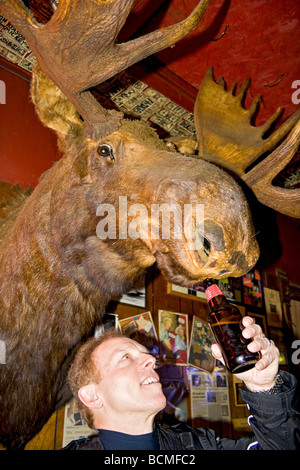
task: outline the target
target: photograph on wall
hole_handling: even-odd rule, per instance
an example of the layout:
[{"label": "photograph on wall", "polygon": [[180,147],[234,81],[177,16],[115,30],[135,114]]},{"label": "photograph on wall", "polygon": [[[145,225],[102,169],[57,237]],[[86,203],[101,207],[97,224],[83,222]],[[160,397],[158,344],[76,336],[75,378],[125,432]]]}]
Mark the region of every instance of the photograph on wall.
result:
[{"label": "photograph on wall", "polygon": [[217,282],[219,287],[225,296],[229,301],[241,303],[242,301],[242,282],[241,278],[237,278],[227,277],[229,278],[219,279]]},{"label": "photograph on wall", "polygon": [[279,289],[281,293],[282,297],[282,301],[285,303],[290,303],[291,297],[291,291],[290,282],[285,272],[280,269],[276,269],[276,274],[278,279],[279,285]]},{"label": "photograph on wall", "polygon": [[299,323],[300,315],[300,301],[293,299],[292,299],[290,304],[291,308],[291,314],[292,328],[295,340],[299,340],[300,338],[300,321]]},{"label": "photograph on wall", "polygon": [[[242,283],[241,278],[233,278],[229,277],[215,281],[222,291],[225,296],[229,301],[241,303],[242,301]],[[184,297],[188,298],[191,300],[199,300],[205,302],[207,301],[207,299],[204,287],[200,283],[197,287],[197,289],[183,287],[175,284],[167,283],[167,293]]]},{"label": "photograph on wall", "polygon": [[191,419],[193,420],[201,418],[209,422],[215,421],[224,422],[230,422],[231,418],[227,372],[216,371],[211,374],[191,369],[190,374],[191,411]]},{"label": "photograph on wall", "polygon": [[188,315],[185,314],[172,312],[164,310],[158,310],[159,328],[159,337],[161,357],[164,362],[176,365],[187,365],[187,354],[189,345],[188,340]]},{"label": "photograph on wall", "polygon": [[103,334],[105,330],[114,329],[118,329],[118,315],[116,314],[109,313],[105,313],[102,318],[102,322],[95,328],[94,336],[97,338]]},{"label": "photograph on wall", "polygon": [[282,307],[281,302],[280,295],[279,291],[264,287],[265,304],[267,317],[267,322],[269,326],[276,327],[282,327]]},{"label": "photograph on wall", "polygon": [[131,290],[124,294],[120,297],[113,297],[113,300],[116,300],[122,304],[125,304],[144,309],[146,308],[146,281],[145,277],[143,277],[138,284],[134,286]]},{"label": "photograph on wall", "polygon": [[193,316],[192,330],[191,334],[189,351],[188,358],[188,363],[191,365],[211,373],[214,369],[216,361],[212,354],[211,350],[211,346],[215,341],[211,332],[209,324],[203,320],[195,316]]},{"label": "photograph on wall", "polygon": [[242,399],[240,394],[239,391],[241,388],[243,391],[243,382],[234,375],[232,375],[233,384],[234,394],[234,402],[235,406],[247,406]]},{"label": "photograph on wall", "polygon": [[253,305],[251,306],[256,307],[263,308],[262,285],[262,281],[260,271],[257,269],[253,269],[243,276],[242,280],[243,284],[243,296],[244,304],[249,305]]},{"label": "photograph on wall", "polygon": [[98,430],[92,430],[87,424],[79,410],[76,402],[74,398],[65,406],[64,422],[63,433],[63,441],[62,446],[64,447],[68,444],[73,440],[84,438],[98,433]]},{"label": "photograph on wall", "polygon": [[200,285],[197,289],[188,288],[184,287],[174,284],[171,283],[167,283],[167,293],[179,296],[188,298],[192,300],[199,300],[203,302],[206,302],[206,296],[205,292],[204,287]]},{"label": "photograph on wall", "polygon": [[151,353],[158,357],[159,353],[158,340],[156,331],[152,316],[150,311],[120,320],[119,321],[119,326],[121,330],[125,335],[138,342],[144,345]]}]

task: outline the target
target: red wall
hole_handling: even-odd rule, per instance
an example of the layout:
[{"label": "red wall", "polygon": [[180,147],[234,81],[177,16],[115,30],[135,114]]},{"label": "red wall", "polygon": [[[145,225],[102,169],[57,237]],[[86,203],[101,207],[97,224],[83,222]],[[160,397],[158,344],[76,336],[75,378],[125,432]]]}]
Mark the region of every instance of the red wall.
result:
[{"label": "red wall", "polygon": [[275,274],[277,269],[283,270],[287,275],[290,281],[300,286],[300,225],[299,220],[290,219],[281,214],[276,214],[277,222],[278,232],[280,243],[282,248],[282,252],[278,259],[267,269],[267,271]]},{"label": "red wall", "polygon": [[2,68],[0,63],[0,80],[4,81],[6,88],[6,104],[0,104],[0,179],[13,183],[18,183],[23,186],[28,187],[30,184],[33,188],[37,183],[40,176],[44,171],[51,167],[54,161],[60,158],[58,152],[55,134],[51,131],[43,126],[36,116],[33,105],[30,100],[29,89],[29,81],[18,76],[17,75]]}]

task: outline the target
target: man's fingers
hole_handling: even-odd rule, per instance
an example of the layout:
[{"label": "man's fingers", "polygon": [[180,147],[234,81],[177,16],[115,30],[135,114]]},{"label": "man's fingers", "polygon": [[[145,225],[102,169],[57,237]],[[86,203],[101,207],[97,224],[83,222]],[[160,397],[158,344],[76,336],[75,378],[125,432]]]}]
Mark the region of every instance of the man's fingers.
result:
[{"label": "man's fingers", "polygon": [[278,348],[277,348],[272,340],[269,340],[265,337],[259,340],[263,345],[263,349],[260,349],[261,354],[261,358],[260,359],[256,364],[255,366],[257,370],[262,370],[266,368],[271,364],[274,362],[279,360],[279,356],[280,354]]},{"label": "man's fingers", "polygon": [[266,352],[256,364],[255,366],[257,370],[262,370],[267,368],[273,362],[275,358],[272,352]]},{"label": "man's fingers", "polygon": [[244,328],[244,329],[242,332],[242,334],[246,339],[253,338],[255,339],[255,337],[263,335],[262,330],[260,326],[256,324],[252,324]]},{"label": "man's fingers", "polygon": [[222,361],[222,354],[220,348],[217,344],[212,344],[211,349],[212,349],[212,353],[215,358]]},{"label": "man's fingers", "polygon": [[246,316],[242,318],[242,324],[245,326],[243,327],[247,327],[255,323],[255,321],[252,317]]},{"label": "man's fingers", "polygon": [[263,353],[262,354],[270,348],[272,344],[272,342],[267,338],[263,335],[262,336],[256,337],[255,338],[250,344],[249,342],[248,349],[252,352],[256,352],[260,351]]}]

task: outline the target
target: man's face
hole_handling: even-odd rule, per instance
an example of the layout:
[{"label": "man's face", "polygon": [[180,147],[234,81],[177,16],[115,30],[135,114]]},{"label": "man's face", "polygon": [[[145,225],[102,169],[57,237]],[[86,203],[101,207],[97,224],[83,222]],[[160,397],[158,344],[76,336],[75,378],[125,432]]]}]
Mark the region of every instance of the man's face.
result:
[{"label": "man's face", "polygon": [[128,413],[132,413],[148,416],[153,416],[165,407],[166,401],[158,375],[154,370],[155,362],[155,358],[149,354],[146,348],[140,344],[128,338],[117,337],[108,339],[95,349],[93,356],[94,363],[100,371],[101,377],[100,381],[97,387],[102,399],[105,412],[111,416],[118,415],[121,417]]},{"label": "man's face", "polygon": [[182,328],[181,327],[178,331],[178,333],[181,339],[182,338],[184,337],[184,329]]}]

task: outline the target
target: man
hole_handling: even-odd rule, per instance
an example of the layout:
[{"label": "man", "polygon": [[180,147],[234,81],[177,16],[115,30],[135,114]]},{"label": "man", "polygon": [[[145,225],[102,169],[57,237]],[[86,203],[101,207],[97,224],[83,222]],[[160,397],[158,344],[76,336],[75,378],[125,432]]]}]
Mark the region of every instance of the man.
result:
[{"label": "man", "polygon": [[[254,433],[253,437],[240,438],[236,441],[216,437],[214,431],[206,429],[194,429],[183,423],[166,428],[154,421],[155,415],[165,407],[166,401],[158,375],[155,369],[156,361],[142,344],[136,342],[116,332],[108,333],[97,339],[91,339],[80,349],[69,372],[69,382],[74,395],[79,401],[80,406],[90,427],[100,430],[96,436],[71,442],[64,450],[85,450],[96,449],[119,450],[142,450],[253,449],[293,449],[300,448],[300,415],[293,407],[293,403],[296,384],[295,378],[286,372],[278,372],[279,352],[275,345],[264,336],[260,327],[249,317],[244,317],[243,322],[244,326],[243,337],[253,339],[248,348],[253,352],[260,351],[261,357],[254,368],[237,376],[245,383],[245,389],[242,393],[242,398],[249,404],[252,415],[250,420]],[[218,345],[213,345],[212,350],[215,357],[221,360],[222,357]]]}]

